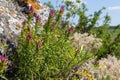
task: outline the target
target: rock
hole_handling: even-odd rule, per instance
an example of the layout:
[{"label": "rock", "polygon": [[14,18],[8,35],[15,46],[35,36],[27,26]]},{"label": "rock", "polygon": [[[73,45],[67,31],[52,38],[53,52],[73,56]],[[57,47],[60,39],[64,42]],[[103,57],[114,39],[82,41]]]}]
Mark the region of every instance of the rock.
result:
[{"label": "rock", "polygon": [[[0,9],[0,14],[1,12],[0,17],[1,18],[0,25],[1,29],[0,33],[3,33],[7,36],[9,36],[9,34],[14,33],[16,35],[20,33],[21,28],[22,24],[21,24],[24,19],[26,19],[26,17],[22,14],[23,13],[17,10],[16,12],[16,6],[11,2],[13,1],[9,2],[5,0],[0,0],[0,6],[1,4]],[[19,25],[19,29],[18,27]]]},{"label": "rock", "polygon": [[[3,36],[0,36],[0,40],[4,40],[3,41],[5,46],[6,45],[9,46],[10,44],[14,42],[15,44],[17,41],[17,39],[20,34],[22,26],[22,22],[25,20],[27,20],[27,16],[28,18],[27,14],[24,13],[25,8],[27,10],[28,5],[32,5],[33,6],[35,10],[35,14],[38,15],[40,15],[41,19],[41,26],[45,24],[47,19],[48,19],[49,14],[48,10],[49,12],[49,8],[48,8],[40,3],[37,2],[39,1],[35,2],[34,0],[0,0],[0,34],[4,35],[5,37],[4,39]],[[30,26],[32,27],[36,24],[34,23],[35,21],[35,17],[33,17],[33,20]],[[2,43],[1,45],[2,42],[0,41],[0,48],[2,52],[5,51],[1,48],[3,45]],[[7,42],[8,40],[12,41],[11,43],[7,44]],[[19,6],[18,4],[19,2]],[[24,2],[25,1],[27,2]]]},{"label": "rock", "polygon": [[[5,0],[0,0],[0,6],[1,4],[0,9],[0,33],[3,33],[10,38],[13,37],[9,35],[11,34],[15,35],[19,35],[20,31],[21,33],[22,24],[23,20],[28,18],[27,17],[27,16],[24,12],[23,14],[21,10],[22,10],[26,7],[19,7],[15,1],[9,1],[9,2]],[[36,3],[35,0],[24,0],[27,6],[28,5],[32,5],[34,7],[36,15],[40,15],[41,17],[41,25],[44,25],[46,21],[47,20],[49,15],[48,8],[44,6],[40,3]],[[31,25],[33,26],[34,25],[34,21],[36,20],[34,20]],[[20,1],[24,1],[22,0],[17,0]]]}]

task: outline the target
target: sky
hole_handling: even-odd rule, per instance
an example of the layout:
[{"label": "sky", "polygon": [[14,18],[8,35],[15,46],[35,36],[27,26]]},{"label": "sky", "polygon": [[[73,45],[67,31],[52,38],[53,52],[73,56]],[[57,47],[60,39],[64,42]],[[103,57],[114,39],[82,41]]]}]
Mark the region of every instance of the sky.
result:
[{"label": "sky", "polygon": [[[86,14],[93,14],[94,12],[95,11],[96,11],[102,8],[103,7],[107,8],[106,9],[106,10],[103,11],[103,15],[105,15],[107,12],[108,14],[111,18],[111,22],[110,25],[113,26],[120,24],[120,0],[83,0],[81,1],[85,2],[86,6],[88,9],[88,13]],[[55,5],[60,4],[58,3],[60,2],[56,3],[56,0],[40,0],[41,4],[42,3],[50,1],[53,5]],[[58,0],[61,1],[63,0]]]}]

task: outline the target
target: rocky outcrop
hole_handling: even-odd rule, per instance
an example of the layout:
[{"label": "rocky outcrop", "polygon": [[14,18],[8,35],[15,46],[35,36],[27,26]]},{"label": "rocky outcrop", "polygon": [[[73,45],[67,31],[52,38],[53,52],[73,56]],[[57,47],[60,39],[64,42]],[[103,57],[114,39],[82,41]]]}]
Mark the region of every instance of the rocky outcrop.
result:
[{"label": "rocky outcrop", "polygon": [[[32,5],[34,9],[36,15],[40,15],[41,19],[41,25],[44,25],[47,19],[49,14],[48,12],[48,8],[40,3],[40,2],[37,1],[37,2],[34,0],[0,0],[0,36],[1,34],[0,39],[1,40],[5,40],[3,42],[5,42],[4,45],[8,42],[5,41],[9,41],[16,42],[16,40],[19,35],[21,31],[22,26],[22,22],[27,19],[28,15],[27,17],[27,14],[24,12],[28,10],[28,5]],[[34,26],[34,23],[35,19],[33,16],[33,21],[31,25],[32,26]],[[2,46],[3,46],[2,42],[3,41],[0,41],[0,51]],[[3,37],[4,35],[4,39]]]}]

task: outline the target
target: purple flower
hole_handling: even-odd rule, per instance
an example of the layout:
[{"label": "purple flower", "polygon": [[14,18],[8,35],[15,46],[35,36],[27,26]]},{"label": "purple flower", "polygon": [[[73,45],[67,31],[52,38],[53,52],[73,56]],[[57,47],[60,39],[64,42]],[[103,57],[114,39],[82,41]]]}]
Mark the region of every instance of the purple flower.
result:
[{"label": "purple flower", "polygon": [[0,55],[0,60],[3,62],[7,62],[8,60],[8,58],[7,58],[2,55]]},{"label": "purple flower", "polygon": [[51,9],[49,15],[51,18],[54,17],[54,13],[55,13],[54,9]]},{"label": "purple flower", "polygon": [[37,15],[36,17],[36,21],[39,22],[41,19],[40,15]]},{"label": "purple flower", "polygon": [[29,11],[32,12],[34,12],[34,10],[33,6],[30,5],[29,7]]},{"label": "purple flower", "polygon": [[36,42],[36,47],[39,48],[40,48],[41,44],[41,42],[39,41]]},{"label": "purple flower", "polygon": [[32,34],[29,33],[26,37],[27,40],[31,40],[32,38]]},{"label": "purple flower", "polygon": [[67,29],[67,33],[72,33],[74,29],[74,26],[72,26]]},{"label": "purple flower", "polygon": [[60,9],[60,10],[63,14],[65,8],[66,7],[62,5]]},{"label": "purple flower", "polygon": [[24,20],[23,23],[24,26],[27,22],[27,20]]}]

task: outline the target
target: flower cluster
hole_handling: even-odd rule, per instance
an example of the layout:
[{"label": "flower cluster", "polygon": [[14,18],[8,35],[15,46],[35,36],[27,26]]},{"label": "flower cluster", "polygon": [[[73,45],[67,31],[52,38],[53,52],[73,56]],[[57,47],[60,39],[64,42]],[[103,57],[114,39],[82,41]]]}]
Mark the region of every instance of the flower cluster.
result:
[{"label": "flower cluster", "polygon": [[9,61],[8,60],[8,58],[7,58],[2,55],[0,55],[0,61],[5,62]]},{"label": "flower cluster", "polygon": [[2,55],[0,55],[0,76],[3,72],[4,71],[5,71],[7,67],[8,62],[8,58],[7,58]]},{"label": "flower cluster", "polygon": [[60,12],[62,15],[65,9],[65,6],[62,5],[60,9]]},{"label": "flower cluster", "polygon": [[54,9],[51,9],[49,15],[50,18],[53,18],[54,17],[54,13],[55,13]]},{"label": "flower cluster", "polygon": [[102,46],[102,40],[98,38],[94,38],[96,37],[92,35],[88,35],[88,33],[80,34],[82,33],[73,33],[75,34],[71,37],[70,38],[72,41],[73,39],[73,46],[76,47],[80,46],[84,46],[85,49],[93,52],[96,52],[97,49],[100,48],[101,44]]},{"label": "flower cluster", "polygon": [[74,29],[74,26],[70,26],[66,31],[67,34],[69,34],[73,33]]},{"label": "flower cluster", "polygon": [[104,78],[109,77],[110,79],[111,80],[119,80],[120,78],[120,60],[119,60],[114,56],[110,56],[110,55],[106,58],[104,58],[99,61],[99,68],[101,69],[98,69],[98,73],[97,73],[99,78],[101,79]]},{"label": "flower cluster", "polygon": [[119,80],[120,78],[119,74],[120,76],[120,60],[119,60],[114,56],[108,55],[108,57],[106,58],[102,58],[102,59],[98,61],[98,65],[95,67],[94,63],[96,59],[94,58],[90,60],[82,65],[82,69],[85,69],[89,71],[90,73],[91,71],[91,73],[94,77],[96,80],[107,80],[105,79],[112,80]]}]

